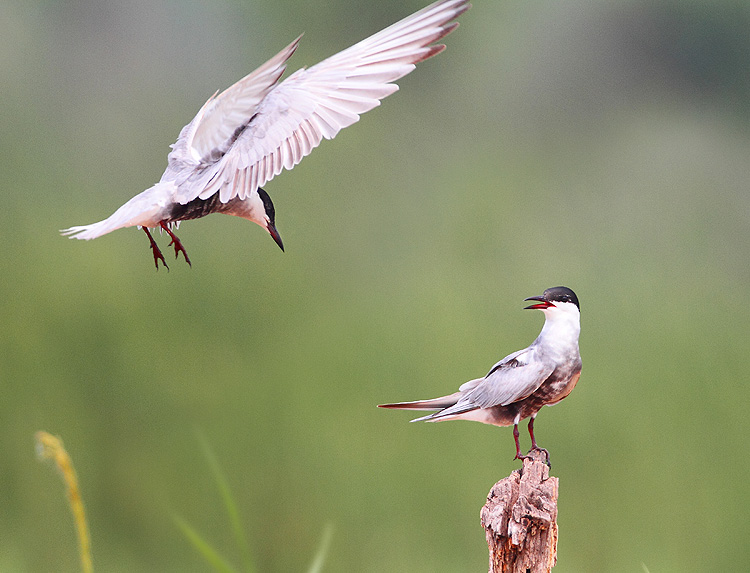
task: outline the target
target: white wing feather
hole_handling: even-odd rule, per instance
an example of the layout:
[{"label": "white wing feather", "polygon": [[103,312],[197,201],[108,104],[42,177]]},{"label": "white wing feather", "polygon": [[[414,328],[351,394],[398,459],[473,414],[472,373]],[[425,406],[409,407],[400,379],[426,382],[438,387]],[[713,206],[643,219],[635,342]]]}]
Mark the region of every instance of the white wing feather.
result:
[{"label": "white wing feather", "polygon": [[231,139],[236,130],[244,127],[255,113],[258,105],[276,84],[285,70],[287,61],[294,53],[302,36],[298,36],[294,41],[257,69],[234,84],[219,95],[214,94],[203,106],[189,126],[187,133],[184,134],[186,146],[195,162],[206,161],[214,151]]},{"label": "white wing feather", "polygon": [[[243,88],[231,87],[213,102],[220,102],[195,118],[190,148],[191,157],[210,157],[244,122],[249,122],[223,157],[214,165],[205,169],[187,185],[181,185],[175,199],[182,204],[197,198],[206,199],[219,191],[222,203],[237,197],[244,199],[285,169],[289,170],[318,145],[323,138],[332,139],[341,129],[358,121],[361,114],[379,105],[379,101],[399,89],[393,82],[412,71],[417,63],[441,51],[445,46],[428,45],[445,36],[457,26],[452,20],[470,7],[465,0],[441,0],[308,69],[299,70],[279,84],[266,89],[253,89],[251,79],[255,72],[240,82],[248,82]],[[277,56],[280,67],[284,63],[294,49],[289,47]],[[269,80],[274,74],[272,65],[267,72],[258,76]],[[224,96],[235,91],[244,97]],[[226,128],[221,122],[230,117]],[[234,106],[235,99],[244,103]]]}]

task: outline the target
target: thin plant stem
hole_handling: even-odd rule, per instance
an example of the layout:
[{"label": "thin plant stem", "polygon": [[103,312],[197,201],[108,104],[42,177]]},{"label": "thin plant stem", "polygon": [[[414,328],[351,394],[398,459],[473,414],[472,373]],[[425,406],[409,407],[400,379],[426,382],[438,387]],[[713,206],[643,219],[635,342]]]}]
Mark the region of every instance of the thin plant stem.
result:
[{"label": "thin plant stem", "polygon": [[42,460],[52,460],[60,473],[67,488],[67,495],[70,508],[74,518],[79,544],[79,551],[82,569],[83,573],[93,573],[93,568],[90,537],[84,508],[78,484],[77,476],[71,459],[64,447],[61,439],[43,431],[38,431],[35,435],[36,446],[38,455]]}]

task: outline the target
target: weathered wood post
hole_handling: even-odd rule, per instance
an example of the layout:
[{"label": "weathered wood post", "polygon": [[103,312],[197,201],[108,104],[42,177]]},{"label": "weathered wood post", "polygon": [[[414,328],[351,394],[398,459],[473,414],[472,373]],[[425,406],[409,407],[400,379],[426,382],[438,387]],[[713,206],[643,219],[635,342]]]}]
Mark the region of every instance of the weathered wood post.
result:
[{"label": "weathered wood post", "polygon": [[486,537],[489,549],[489,573],[548,573],[556,563],[556,554],[558,533],[557,518],[558,478],[549,476],[549,467],[545,464],[546,456],[544,452],[532,451],[529,458],[523,460],[523,466],[495,484],[489,492],[487,501],[481,512],[481,522],[486,531]]}]

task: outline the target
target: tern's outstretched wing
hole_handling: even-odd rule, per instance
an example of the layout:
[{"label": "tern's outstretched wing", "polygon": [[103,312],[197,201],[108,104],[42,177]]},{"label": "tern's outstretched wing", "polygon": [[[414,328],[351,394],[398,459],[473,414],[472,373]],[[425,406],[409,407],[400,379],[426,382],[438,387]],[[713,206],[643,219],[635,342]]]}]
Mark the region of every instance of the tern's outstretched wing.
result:
[{"label": "tern's outstretched wing", "polygon": [[285,70],[287,60],[291,57],[298,46],[301,35],[271,59],[218,95],[214,94],[202,107],[196,116],[180,135],[189,159],[199,163],[213,163],[226,153],[236,137],[235,133],[245,128],[256,113],[259,104],[275,86]]},{"label": "tern's outstretched wing", "polygon": [[[322,138],[331,139],[342,129],[358,121],[359,115],[379,105],[379,101],[399,88],[392,82],[412,71],[416,64],[443,50],[445,46],[432,44],[452,31],[458,24],[451,21],[470,7],[467,0],[441,0],[347,49],[306,70],[301,69],[267,92],[242,130],[232,129],[240,120],[231,122],[228,128],[219,128],[214,116],[207,114],[204,120],[198,117],[191,149],[183,155],[190,157],[222,157],[212,166],[206,166],[190,184],[182,186],[176,197],[177,202],[185,203],[196,198],[206,199],[219,191],[222,203],[236,197],[244,199],[284,169],[290,169],[320,143]],[[236,112],[227,99],[220,112],[226,116],[241,117],[243,112]],[[228,140],[232,144],[222,156],[222,150]],[[204,121],[210,121],[212,126],[204,128]],[[218,142],[215,150],[207,149]]]}]

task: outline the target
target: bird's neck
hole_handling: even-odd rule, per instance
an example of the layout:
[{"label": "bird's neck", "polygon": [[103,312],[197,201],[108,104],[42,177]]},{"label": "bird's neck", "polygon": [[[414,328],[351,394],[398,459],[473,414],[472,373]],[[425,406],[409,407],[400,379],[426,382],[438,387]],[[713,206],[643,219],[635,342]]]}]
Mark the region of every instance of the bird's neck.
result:
[{"label": "bird's neck", "polygon": [[578,316],[570,315],[557,316],[553,319],[547,319],[540,334],[537,339],[538,343],[550,349],[562,353],[578,353],[578,342],[580,331],[580,321]]}]

